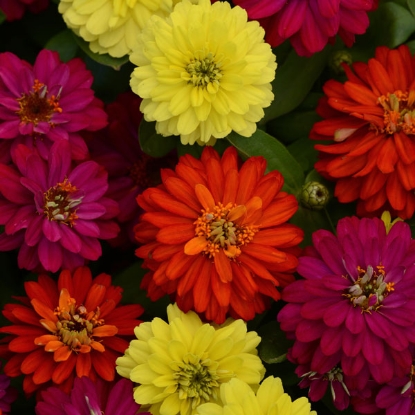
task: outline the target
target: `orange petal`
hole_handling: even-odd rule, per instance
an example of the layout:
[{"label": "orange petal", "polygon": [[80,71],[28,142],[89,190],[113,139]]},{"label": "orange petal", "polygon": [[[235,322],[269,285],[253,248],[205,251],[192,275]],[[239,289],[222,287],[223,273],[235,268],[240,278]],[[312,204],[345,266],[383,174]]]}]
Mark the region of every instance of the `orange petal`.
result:
[{"label": "orange petal", "polygon": [[58,337],[54,335],[43,335],[38,337],[34,339],[35,344],[40,345],[46,345],[48,342],[53,341],[57,341],[58,339]]},{"label": "orange petal", "polygon": [[64,346],[62,347],[61,347],[54,352],[54,359],[56,362],[60,362],[65,361],[69,358],[72,352],[72,351],[68,346]]},{"label": "orange petal", "polygon": [[31,303],[36,312],[42,317],[53,322],[57,322],[58,320],[57,316],[54,313],[52,309],[48,307],[45,303],[36,298],[32,300],[31,299]]},{"label": "orange petal", "polygon": [[214,209],[215,203],[215,202],[211,193],[208,189],[208,188],[201,184],[196,184],[195,189],[196,196],[203,207],[203,209],[212,211]]},{"label": "orange petal", "polygon": [[76,373],[78,377],[87,376],[89,376],[91,369],[91,356],[89,353],[85,354],[80,354],[78,355],[76,363]]},{"label": "orange petal", "polygon": [[91,344],[91,346],[93,349],[98,351],[99,352],[103,352],[105,351],[105,347],[99,342],[93,341]]},{"label": "orange petal", "polygon": [[107,337],[114,336],[118,331],[117,327],[112,325],[102,325],[104,326],[95,327],[92,332],[93,337],[94,336],[101,337]]},{"label": "orange petal", "polygon": [[271,247],[254,243],[251,243],[243,247],[243,252],[261,261],[272,263],[278,263],[283,262],[287,259],[286,253],[283,252]]},{"label": "orange petal", "polygon": [[177,279],[183,275],[194,260],[194,257],[190,255],[186,255],[182,250],[171,257],[169,261],[165,272],[167,277],[171,280]]},{"label": "orange petal", "polygon": [[237,221],[240,223],[245,223],[245,218],[247,214],[247,207],[244,205],[239,205],[232,209],[229,213],[227,218],[228,220],[233,222]]},{"label": "orange petal", "polygon": [[57,330],[56,323],[49,320],[43,319],[39,320],[39,321],[42,325],[44,327],[49,331],[53,333],[57,332]]},{"label": "orange petal", "polygon": [[59,349],[63,347],[64,345],[64,343],[60,341],[49,341],[45,346],[44,350],[47,352],[54,352]]},{"label": "orange petal", "polygon": [[104,380],[111,381],[114,379],[115,373],[115,361],[118,356],[113,352],[107,349],[105,353],[94,353],[92,357],[92,364],[95,370],[101,378],[102,377]]},{"label": "orange petal", "polygon": [[60,310],[64,310],[68,311],[72,302],[71,296],[66,288],[63,288],[60,292],[59,302],[59,306]]},{"label": "orange petal", "polygon": [[37,349],[39,347],[35,344],[33,336],[20,336],[10,341],[9,346],[9,350],[13,352],[22,353],[30,352]]},{"label": "orange petal", "polygon": [[198,254],[203,251],[208,244],[208,240],[204,237],[203,236],[199,236],[192,239],[188,241],[184,247],[184,253],[187,255],[194,255]]},{"label": "orange petal", "polygon": [[227,283],[224,284],[217,273],[218,272],[213,272],[211,278],[211,283],[212,291],[218,302],[219,306],[224,307],[228,307],[229,305],[232,288],[231,284]]},{"label": "orange petal", "polygon": [[22,373],[27,374],[33,373],[42,363],[44,358],[45,358],[44,353],[45,355],[44,350],[39,348],[39,349],[27,355],[23,361],[21,365],[21,369]]},{"label": "orange petal", "polygon": [[101,304],[104,300],[107,289],[105,285],[99,284],[93,284],[90,289],[87,295],[87,297],[84,304],[86,308],[89,312],[94,311],[98,308],[97,307],[101,305]]},{"label": "orange petal", "polygon": [[51,378],[54,369],[56,365],[52,358],[48,358],[50,359],[43,359],[41,363],[35,371],[32,378],[33,382],[37,385],[42,384],[48,382]]},{"label": "orange petal", "polygon": [[223,249],[219,249],[219,252],[215,254],[214,260],[215,268],[222,282],[225,283],[232,281],[232,269],[230,263],[230,261],[224,252]]},{"label": "orange petal", "polygon": [[71,374],[75,367],[77,356],[74,354],[70,354],[67,360],[60,363],[56,365],[52,374],[52,381],[57,384],[60,384],[66,380]]},{"label": "orange petal", "polygon": [[168,245],[172,245],[184,243],[188,241],[195,236],[195,226],[191,223],[186,223],[184,224],[175,224],[170,226],[164,227],[160,229],[156,236],[158,242],[163,243]]},{"label": "orange petal", "polygon": [[247,215],[245,219],[245,224],[254,224],[258,222],[261,218],[262,216],[262,201],[260,197],[255,196],[248,200],[245,204],[245,205],[247,209]]}]

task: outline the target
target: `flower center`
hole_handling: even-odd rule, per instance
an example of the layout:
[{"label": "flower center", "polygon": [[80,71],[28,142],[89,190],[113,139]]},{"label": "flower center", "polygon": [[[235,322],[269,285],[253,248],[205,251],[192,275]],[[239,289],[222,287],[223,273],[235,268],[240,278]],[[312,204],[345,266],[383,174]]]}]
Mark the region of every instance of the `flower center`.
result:
[{"label": "flower center", "polygon": [[186,70],[188,76],[185,76],[185,80],[197,87],[207,88],[209,92],[217,92],[220,83],[219,81],[222,76],[222,73],[219,66],[215,61],[212,53],[208,53],[206,57],[202,59],[194,59],[187,65]]},{"label": "flower center", "polygon": [[236,204],[229,203],[225,206],[220,203],[214,207],[213,211],[207,210],[202,210],[202,214],[195,223],[195,231],[196,237],[200,237],[205,239],[205,245],[202,252],[212,257],[222,248],[229,259],[239,257],[241,251],[240,247],[247,244],[252,241],[255,234],[258,230],[258,226],[246,226],[235,223],[241,216],[246,211],[244,206],[236,206]]},{"label": "flower center", "polygon": [[415,134],[415,111],[414,107],[415,97],[415,90],[411,90],[409,93],[398,90],[391,94],[383,95],[378,98],[379,104],[384,108],[384,128],[380,131],[389,134],[402,131],[407,134]]},{"label": "flower center", "polygon": [[375,270],[372,266],[368,265],[367,270],[358,267],[358,277],[352,286],[348,288],[348,292],[342,295],[350,299],[350,302],[355,306],[360,306],[363,312],[367,312],[376,311],[381,306],[384,299],[390,292],[394,291],[394,282],[387,283],[384,281],[385,273],[384,267],[382,265],[378,265]]},{"label": "flower center", "polygon": [[216,401],[219,387],[219,377],[216,372],[217,362],[213,362],[209,359],[206,359],[200,362],[200,357],[192,354],[184,356],[184,362],[173,362],[178,365],[175,368],[174,378],[176,382],[179,399],[183,400],[190,399],[192,408],[193,410],[202,403],[210,401],[212,396]]},{"label": "flower center", "polygon": [[83,197],[75,186],[72,185],[66,177],[64,181],[50,188],[44,195],[44,213],[50,221],[57,221],[68,225],[72,227],[78,217],[76,214],[76,208],[82,201]]},{"label": "flower center", "polygon": [[98,307],[93,311],[88,311],[85,306],[76,304],[76,300],[70,297],[69,291],[65,288],[60,291],[59,306],[53,311],[59,320],[56,323],[56,330],[54,334],[59,338],[60,342],[64,343],[71,350],[75,352],[85,353],[90,352],[92,348],[103,353],[105,349],[101,343],[94,340],[94,335],[99,336],[112,335],[116,334],[118,330],[115,326],[105,325],[104,320],[99,318],[100,314],[100,308]]},{"label": "flower center", "polygon": [[20,110],[16,112],[19,116],[22,123],[32,123],[36,125],[40,122],[49,122],[53,125],[50,120],[54,112],[62,113],[62,110],[59,106],[59,93],[57,98],[55,95],[48,97],[47,86],[36,79],[32,87],[33,91],[27,94],[24,94],[16,100],[19,102]]}]

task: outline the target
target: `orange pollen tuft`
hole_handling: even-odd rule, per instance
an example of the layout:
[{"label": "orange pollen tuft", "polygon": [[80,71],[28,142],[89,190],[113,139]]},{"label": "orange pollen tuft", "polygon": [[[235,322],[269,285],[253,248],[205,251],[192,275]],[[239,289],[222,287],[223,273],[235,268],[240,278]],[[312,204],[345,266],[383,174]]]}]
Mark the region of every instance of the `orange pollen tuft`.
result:
[{"label": "orange pollen tuft", "polygon": [[[415,90],[411,90],[409,93],[398,90],[391,94],[383,95],[378,98],[378,102],[384,108],[384,127],[380,130],[382,133],[393,134],[402,131],[406,134],[410,135],[415,134],[415,110],[414,106],[415,98]],[[372,125],[373,129],[378,129],[378,128]]]},{"label": "orange pollen tuft", "polygon": [[[91,351],[91,348],[102,352],[106,349],[101,345],[97,347],[93,344],[97,341],[94,339],[93,332],[97,327],[101,327],[100,331],[106,331],[102,329],[107,328],[109,333],[116,333],[116,329],[114,326],[106,325],[104,320],[100,318],[100,309],[98,306],[95,311],[89,311],[82,305],[77,305],[75,299],[70,297],[67,289],[62,289],[60,296],[60,307],[55,308],[54,313],[58,318],[56,324],[56,332],[53,333],[63,345],[67,346],[72,351],[78,353],[83,353]],[[69,299],[63,306],[65,299]],[[45,349],[48,350],[47,343]]]},{"label": "orange pollen tuft", "polygon": [[202,215],[194,222],[195,228],[195,237],[205,237],[208,242],[202,252],[212,258],[221,248],[229,259],[233,259],[237,257],[241,254],[241,247],[250,243],[253,239],[255,234],[258,230],[258,226],[239,224],[240,218],[232,222],[228,218],[231,212],[237,207],[236,204],[228,203],[225,207],[221,202],[213,208],[213,211],[202,209]]},{"label": "orange pollen tuft", "polygon": [[348,288],[346,293],[342,294],[342,295],[350,300],[354,307],[360,306],[363,312],[368,312],[375,311],[381,306],[383,301],[390,293],[394,291],[395,282],[385,282],[385,273],[384,266],[378,265],[375,270],[372,266],[368,265],[367,270],[357,266],[358,276],[357,280],[353,280],[353,285]]},{"label": "orange pollen tuft", "polygon": [[59,99],[60,91],[58,96],[53,95],[49,97],[48,96],[47,86],[36,79],[32,87],[33,91],[22,95],[18,100],[20,108],[17,112],[20,118],[21,122],[27,124],[31,123],[36,125],[40,122],[48,122],[51,126],[55,126],[51,120],[52,116],[55,112],[62,113],[62,109],[59,105]]},{"label": "orange pollen tuft", "polygon": [[75,186],[72,185],[66,177],[65,180],[50,188],[44,195],[44,213],[50,221],[56,221],[68,225],[72,227],[75,223],[76,219],[78,219],[75,208],[81,203],[83,197]]}]

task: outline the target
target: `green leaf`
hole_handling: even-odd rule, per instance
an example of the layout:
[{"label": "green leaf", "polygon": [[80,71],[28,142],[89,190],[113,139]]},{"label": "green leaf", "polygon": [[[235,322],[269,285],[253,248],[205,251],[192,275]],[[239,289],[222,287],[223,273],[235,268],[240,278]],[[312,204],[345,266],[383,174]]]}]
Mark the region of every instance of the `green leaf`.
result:
[{"label": "green leaf", "polygon": [[129,61],[128,55],[120,58],[115,58],[107,54],[100,54],[92,52],[89,47],[89,43],[84,40],[80,37],[76,35],[72,32],[74,40],[85,54],[93,60],[103,65],[109,66],[117,70],[124,64]]},{"label": "green leaf", "polygon": [[45,49],[47,49],[58,52],[62,61],[66,62],[70,60],[75,57],[78,50],[78,46],[74,39],[72,31],[70,29],[66,29],[53,36],[45,45]]},{"label": "green leaf", "polygon": [[292,345],[292,341],[287,340],[285,333],[281,330],[277,321],[273,321],[264,325],[257,330],[258,334],[261,338],[261,342],[258,348],[259,355],[263,361],[269,364],[280,363],[286,360],[286,354],[288,350]]},{"label": "green leaf", "polygon": [[415,16],[405,8],[395,3],[389,2],[380,4],[374,23],[379,30],[376,34],[376,45],[385,45],[390,48],[394,48],[405,42],[415,30]]},{"label": "green leaf", "polygon": [[277,170],[284,176],[284,190],[295,195],[299,193],[304,182],[304,175],[301,167],[283,144],[273,137],[259,129],[250,137],[243,137],[233,131],[226,139],[245,157],[258,156],[263,156],[267,161],[267,167],[268,171]]},{"label": "green leaf", "polygon": [[309,172],[317,161],[318,157],[318,153],[314,148],[314,146],[317,143],[306,136],[299,139],[287,146],[287,148],[301,166],[304,172]]},{"label": "green leaf", "polygon": [[407,6],[409,10],[412,14],[414,17],[415,19],[415,2],[412,0],[407,0]]},{"label": "green leaf", "polygon": [[147,122],[143,119],[140,124],[139,131],[139,140],[141,148],[145,153],[153,157],[161,157],[169,153],[172,149],[176,147],[178,143],[177,144],[178,137],[175,136],[165,137],[156,133],[155,126],[156,122]]},{"label": "green leaf", "polygon": [[265,108],[265,115],[261,123],[264,123],[272,119],[276,118],[293,110],[302,102],[309,92],[326,65],[329,56],[332,50],[332,46],[328,46],[322,51],[315,54],[309,58],[298,56],[296,52],[292,50],[285,61],[277,68],[275,80],[272,83],[272,87],[275,97],[269,108]]},{"label": "green leaf", "polygon": [[301,111],[299,112],[295,111],[270,121],[267,125],[267,132],[287,144],[292,142],[302,137],[308,137],[310,130],[316,122],[321,120],[321,117],[313,110],[309,111]]}]

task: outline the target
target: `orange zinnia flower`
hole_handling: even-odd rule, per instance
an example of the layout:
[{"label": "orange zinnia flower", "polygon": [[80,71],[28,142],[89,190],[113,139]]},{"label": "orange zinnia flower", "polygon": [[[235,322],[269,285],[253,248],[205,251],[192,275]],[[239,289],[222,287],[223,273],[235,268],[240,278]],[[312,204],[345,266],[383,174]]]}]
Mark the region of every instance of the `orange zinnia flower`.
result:
[{"label": "orange zinnia flower", "polygon": [[367,64],[359,62],[353,64],[351,69],[344,65],[348,80],[343,84],[332,79],[325,84],[324,91],[326,95],[319,104],[317,111],[325,120],[316,123],[309,137],[320,140],[331,140],[336,143],[329,145],[316,145],[315,148],[320,151],[320,159],[315,166],[318,172],[330,179],[336,180],[335,193],[340,202],[358,201],[357,209],[358,215],[376,214],[387,209],[406,220],[414,215],[415,205],[415,60],[407,46],[401,46],[397,49],[391,50],[386,47],[377,47],[374,59],[369,60]]},{"label": "orange zinnia flower", "polygon": [[262,157],[251,157],[239,168],[237,151],[232,147],[228,148],[221,158],[213,148],[205,147],[200,160],[188,155],[181,157],[175,171],[168,169],[162,170],[162,185],[156,188],[150,188],[137,198],[138,203],[145,211],[135,229],[136,240],[144,245],[136,250],[137,256],[145,259],[143,266],[151,270],[143,280],[142,287],[147,289],[151,299],[156,300],[166,293],[172,295],[183,312],[193,310],[204,315],[207,320],[221,324],[228,314],[236,319],[250,320],[268,306],[270,298],[277,300],[281,297],[277,287],[286,285],[293,280],[292,274],[297,266],[298,244],[303,238],[303,230],[286,222],[296,212],[298,205],[295,196],[280,191],[283,185],[283,177],[277,170],[264,175],[267,161]]},{"label": "orange zinnia flower", "polygon": [[115,359],[123,354],[129,344],[129,338],[121,338],[132,335],[135,327],[142,322],[136,319],[145,310],[139,305],[118,306],[121,299],[122,288],[111,285],[111,276],[102,273],[93,279],[88,267],[80,267],[72,274],[66,270],[62,271],[57,282],[47,275],[40,275],[37,281],[25,282],[25,289],[28,296],[16,298],[23,304],[7,304],[3,311],[4,316],[14,324],[0,328],[0,332],[9,334],[8,352],[11,356],[3,370],[10,378],[24,374],[23,389],[28,394],[55,384],[68,393],[71,389],[75,375],[79,377],[87,376],[94,380],[99,377],[111,382],[115,377]]}]

